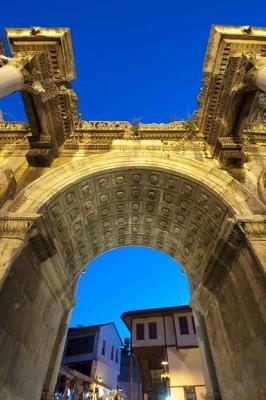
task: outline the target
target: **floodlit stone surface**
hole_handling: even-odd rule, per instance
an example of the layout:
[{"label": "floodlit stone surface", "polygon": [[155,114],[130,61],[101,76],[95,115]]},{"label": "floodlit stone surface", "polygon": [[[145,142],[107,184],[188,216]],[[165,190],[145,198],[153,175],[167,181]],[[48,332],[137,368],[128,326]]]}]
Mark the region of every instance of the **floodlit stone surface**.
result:
[{"label": "floodlit stone surface", "polygon": [[[165,252],[180,262],[192,284],[192,305],[199,313],[207,328],[203,347],[206,360],[213,360],[223,400],[260,400],[266,397],[265,372],[266,368],[265,337],[266,301],[265,297],[266,211],[265,178],[266,128],[265,95],[250,81],[249,68],[259,67],[249,54],[266,55],[266,30],[262,28],[238,27],[213,27],[204,66],[203,86],[196,115],[190,121],[177,121],[167,124],[133,124],[123,121],[82,121],[77,112],[76,96],[66,81],[75,77],[69,31],[65,29],[28,28],[7,30],[15,62],[27,78],[27,85],[23,93],[23,100],[29,116],[29,124],[0,122],[0,165],[1,169],[0,212],[0,400],[51,399],[60,360],[69,313],[74,303],[74,294],[79,275],[89,260],[102,252],[115,247],[134,244],[151,246]],[[220,398],[210,370],[206,368],[208,399]],[[32,104],[38,104],[38,113],[33,113]],[[40,50],[40,59],[35,53]]]}]

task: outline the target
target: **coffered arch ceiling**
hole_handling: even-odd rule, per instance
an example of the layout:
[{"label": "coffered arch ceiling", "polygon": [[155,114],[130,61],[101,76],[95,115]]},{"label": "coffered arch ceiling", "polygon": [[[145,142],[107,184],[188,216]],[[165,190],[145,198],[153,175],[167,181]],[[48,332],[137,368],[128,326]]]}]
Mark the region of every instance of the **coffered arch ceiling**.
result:
[{"label": "coffered arch ceiling", "polygon": [[[70,279],[75,279],[87,262],[97,255],[114,247],[130,245],[141,245],[153,247],[167,253],[179,262],[191,278],[195,284],[200,280],[203,267],[212,253],[226,226],[227,219],[239,214],[251,215],[252,211],[248,204],[250,196],[236,181],[224,173],[201,163],[179,157],[170,159],[154,154],[145,156],[131,152],[119,154],[108,155],[108,164],[104,155],[96,156],[89,161],[72,162],[47,174],[30,185],[18,197],[11,211],[36,212],[44,216],[45,225],[59,252],[63,255]],[[261,204],[255,204],[258,209]]]},{"label": "coffered arch ceiling", "polygon": [[128,245],[140,245],[149,246],[165,252],[180,262],[186,270],[193,264],[193,274],[198,273],[198,269],[210,253],[218,238],[225,219],[230,213],[225,204],[204,187],[186,178],[169,173],[150,169],[131,168],[96,174],[62,192],[40,210],[46,216],[57,243],[64,255],[70,269],[77,258],[80,265],[86,264],[88,260],[111,248]]}]

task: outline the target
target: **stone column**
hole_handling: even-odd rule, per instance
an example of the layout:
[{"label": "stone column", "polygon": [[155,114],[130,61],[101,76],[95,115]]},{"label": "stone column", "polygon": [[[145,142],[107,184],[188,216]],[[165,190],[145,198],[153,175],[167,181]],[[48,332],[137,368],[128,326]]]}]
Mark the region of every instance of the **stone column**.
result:
[{"label": "stone column", "polygon": [[205,379],[206,387],[206,395],[205,400],[222,400],[214,363],[209,341],[206,326],[203,315],[202,315],[197,310],[193,312],[198,335],[197,336],[203,364],[203,371]]},{"label": "stone column", "polygon": [[0,68],[0,98],[3,97],[7,96],[12,93],[21,90],[25,88],[24,79],[22,72],[18,68],[13,65],[5,65],[1,67]]},{"label": "stone column", "polygon": [[44,382],[51,382],[47,388],[46,399],[53,398],[51,387],[54,383],[63,345],[63,340],[69,312],[73,305],[73,294],[64,269],[63,258],[58,254],[48,230],[39,215],[24,216],[14,213],[0,216],[0,265],[1,269],[0,292],[0,358],[2,362],[0,366],[0,379],[1,393],[4,398],[11,400],[23,400],[27,398],[34,400],[40,399]]},{"label": "stone column", "polygon": [[57,334],[49,366],[41,397],[41,400],[54,400],[54,391],[62,358],[68,326],[69,321],[71,314],[71,309],[70,311],[66,311],[61,320]]},{"label": "stone column", "polygon": [[197,339],[200,351],[206,388],[206,395],[205,400],[221,400],[221,396],[218,382],[214,363],[207,332],[203,314],[198,310],[204,306],[198,301],[200,287],[196,292],[190,278],[188,277],[189,284],[191,295],[191,300],[190,304],[193,309],[193,314],[195,322],[197,335]]},{"label": "stone column", "polygon": [[27,244],[28,240],[27,234],[30,228],[39,216],[37,215],[31,215],[27,216],[23,215],[19,215],[15,213],[7,213],[3,214],[0,214],[0,291],[7,276],[10,268],[14,260],[19,254]]},{"label": "stone column", "polygon": [[223,400],[233,400],[237,399],[246,400],[260,400],[266,396],[266,386],[264,372],[266,368],[266,356],[264,340],[265,336],[266,311],[266,302],[265,297],[266,287],[265,274],[263,264],[265,257],[265,221],[261,218],[254,216],[254,219],[237,221],[228,236],[221,239],[203,275],[201,283],[193,294],[192,305],[196,306],[203,313],[208,336]]}]

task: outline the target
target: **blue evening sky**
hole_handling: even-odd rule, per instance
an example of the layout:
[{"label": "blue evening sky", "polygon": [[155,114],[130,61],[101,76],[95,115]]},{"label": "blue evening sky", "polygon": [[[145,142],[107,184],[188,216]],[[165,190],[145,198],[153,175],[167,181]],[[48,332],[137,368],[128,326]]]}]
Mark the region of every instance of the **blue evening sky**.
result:
[{"label": "blue evening sky", "polygon": [[[2,0],[0,6],[0,35],[4,35],[3,27],[42,26],[69,26],[71,30],[77,75],[77,80],[72,83],[79,99],[79,109],[84,120],[127,120],[132,121],[137,118],[144,122],[167,122],[172,119],[186,119],[194,110],[201,83],[201,70],[210,30],[212,24],[221,24],[266,26],[266,0],[256,0],[189,1],[167,0],[108,0],[88,1],[72,0],[48,0],[44,2],[13,0]],[[188,293],[185,278],[179,271],[178,266],[168,257],[151,249],[137,248],[121,248],[98,257],[90,263],[87,274],[82,275],[77,296],[77,305],[73,313],[72,324],[89,324],[114,320],[121,328],[122,337],[126,334],[119,321],[119,315],[124,310],[180,304],[188,301]],[[0,100],[0,106],[6,120],[20,120],[25,119],[19,95],[15,94]]]},{"label": "blue evening sky", "polygon": [[145,247],[129,246],[111,250],[97,257],[89,263],[87,272],[81,275],[80,281],[77,293],[77,304],[72,314],[71,325],[75,326],[78,324],[88,325],[92,323],[98,323],[114,321],[122,337],[129,336],[127,329],[124,324],[120,319],[120,315],[125,311],[147,308],[162,307],[180,304],[187,304],[189,300],[189,293],[186,275],[182,273],[177,263],[171,258],[160,251]]}]

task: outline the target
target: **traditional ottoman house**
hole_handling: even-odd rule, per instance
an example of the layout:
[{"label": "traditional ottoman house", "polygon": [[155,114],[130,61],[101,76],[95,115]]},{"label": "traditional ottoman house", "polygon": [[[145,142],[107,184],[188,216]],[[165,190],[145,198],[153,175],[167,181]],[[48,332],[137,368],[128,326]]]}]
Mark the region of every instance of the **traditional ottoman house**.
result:
[{"label": "traditional ottoman house", "polygon": [[132,339],[131,343],[133,352],[137,357],[142,379],[142,388],[144,400],[164,400],[168,397],[174,400],[199,400],[203,399],[206,393],[205,383],[203,373],[203,366],[197,341],[195,323],[190,306],[178,306],[176,307],[171,307],[132,311],[126,312],[122,314],[122,319],[130,330]]}]

